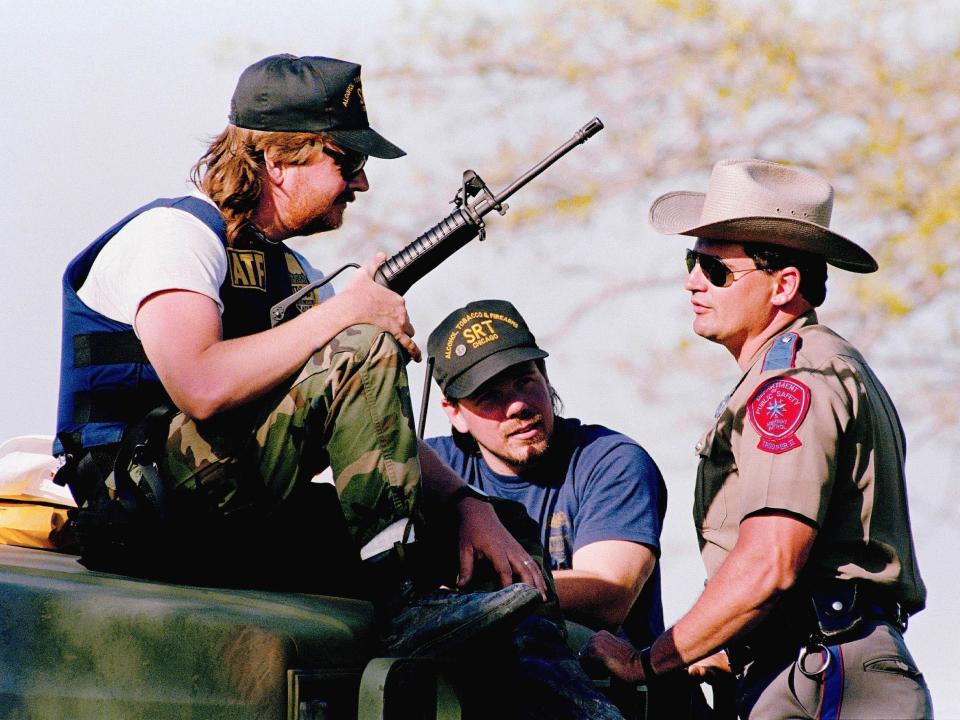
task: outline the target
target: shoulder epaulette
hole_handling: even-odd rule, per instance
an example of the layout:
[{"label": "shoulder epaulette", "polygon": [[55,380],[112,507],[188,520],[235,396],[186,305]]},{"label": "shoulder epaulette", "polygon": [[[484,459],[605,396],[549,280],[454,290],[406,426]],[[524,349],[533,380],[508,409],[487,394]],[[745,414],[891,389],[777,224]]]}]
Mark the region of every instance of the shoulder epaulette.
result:
[{"label": "shoulder epaulette", "polygon": [[766,354],[763,363],[762,372],[790,369],[794,367],[799,340],[798,334],[794,332],[787,332],[777,338]]}]

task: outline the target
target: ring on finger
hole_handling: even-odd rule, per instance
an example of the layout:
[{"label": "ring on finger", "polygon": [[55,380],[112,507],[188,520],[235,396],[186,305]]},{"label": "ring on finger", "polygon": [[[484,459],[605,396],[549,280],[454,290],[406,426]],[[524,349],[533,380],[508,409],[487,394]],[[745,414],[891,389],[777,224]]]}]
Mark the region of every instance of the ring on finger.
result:
[{"label": "ring on finger", "polygon": [[533,564],[531,560],[524,560],[522,564],[526,567],[527,566],[529,566]]}]

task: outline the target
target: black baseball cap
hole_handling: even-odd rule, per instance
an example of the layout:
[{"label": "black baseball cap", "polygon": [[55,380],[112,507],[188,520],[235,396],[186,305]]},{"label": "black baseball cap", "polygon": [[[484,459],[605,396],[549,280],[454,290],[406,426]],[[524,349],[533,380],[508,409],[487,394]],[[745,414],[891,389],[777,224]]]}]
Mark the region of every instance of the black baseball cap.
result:
[{"label": "black baseball cap", "polygon": [[537,347],[535,338],[517,309],[508,301],[491,299],[472,302],[448,315],[431,334],[428,340],[428,353],[435,361],[433,374],[445,397],[459,399],[468,396],[485,382],[504,370],[519,363],[547,357],[548,353]]},{"label": "black baseball cap", "polygon": [[241,75],[231,100],[230,123],[239,127],[255,130],[269,131],[322,133],[344,147],[366,155],[389,159],[402,157],[406,153],[369,127],[360,76],[361,65],[336,59],[316,56],[299,57],[289,54],[269,56],[248,67]]}]

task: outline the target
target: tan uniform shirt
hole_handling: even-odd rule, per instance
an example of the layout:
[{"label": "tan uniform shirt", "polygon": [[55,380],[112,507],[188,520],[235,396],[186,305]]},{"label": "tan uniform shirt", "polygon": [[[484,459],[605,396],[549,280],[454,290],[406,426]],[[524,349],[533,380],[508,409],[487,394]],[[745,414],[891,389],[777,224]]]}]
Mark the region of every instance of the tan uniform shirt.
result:
[{"label": "tan uniform shirt", "polygon": [[[700,459],[695,494],[694,517],[708,577],[714,574],[737,542],[740,522],[750,515],[764,510],[785,511],[813,522],[820,531],[804,572],[804,578],[862,579],[890,589],[894,598],[912,612],[924,607],[926,590],[918,572],[908,513],[904,473],[905,439],[898,416],[889,396],[858,351],[828,328],[819,324],[813,311],[801,317],[760,349],[726,403],[718,411],[716,422],[696,445]],[[786,355],[773,346],[783,342]],[[771,362],[764,363],[772,347]]]}]

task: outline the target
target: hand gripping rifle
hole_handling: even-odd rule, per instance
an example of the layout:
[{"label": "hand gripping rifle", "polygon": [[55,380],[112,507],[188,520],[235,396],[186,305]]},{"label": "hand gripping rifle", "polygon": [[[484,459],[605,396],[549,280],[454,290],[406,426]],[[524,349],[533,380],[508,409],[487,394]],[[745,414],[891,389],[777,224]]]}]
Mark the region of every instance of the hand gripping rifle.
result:
[{"label": "hand gripping rifle", "polygon": [[[494,210],[504,215],[508,208],[506,200],[575,147],[583,143],[604,127],[599,118],[594,118],[540,162],[496,195],[492,193],[487,185],[474,170],[465,170],[462,185],[451,202],[457,207],[452,213],[384,262],[377,271],[374,278],[376,282],[402,295],[418,280],[475,237],[486,238],[484,216]],[[270,312],[271,326],[276,326],[285,320],[289,309],[311,291],[329,282],[347,268],[360,268],[356,263],[348,263],[323,279],[307,285],[272,307]]]}]

